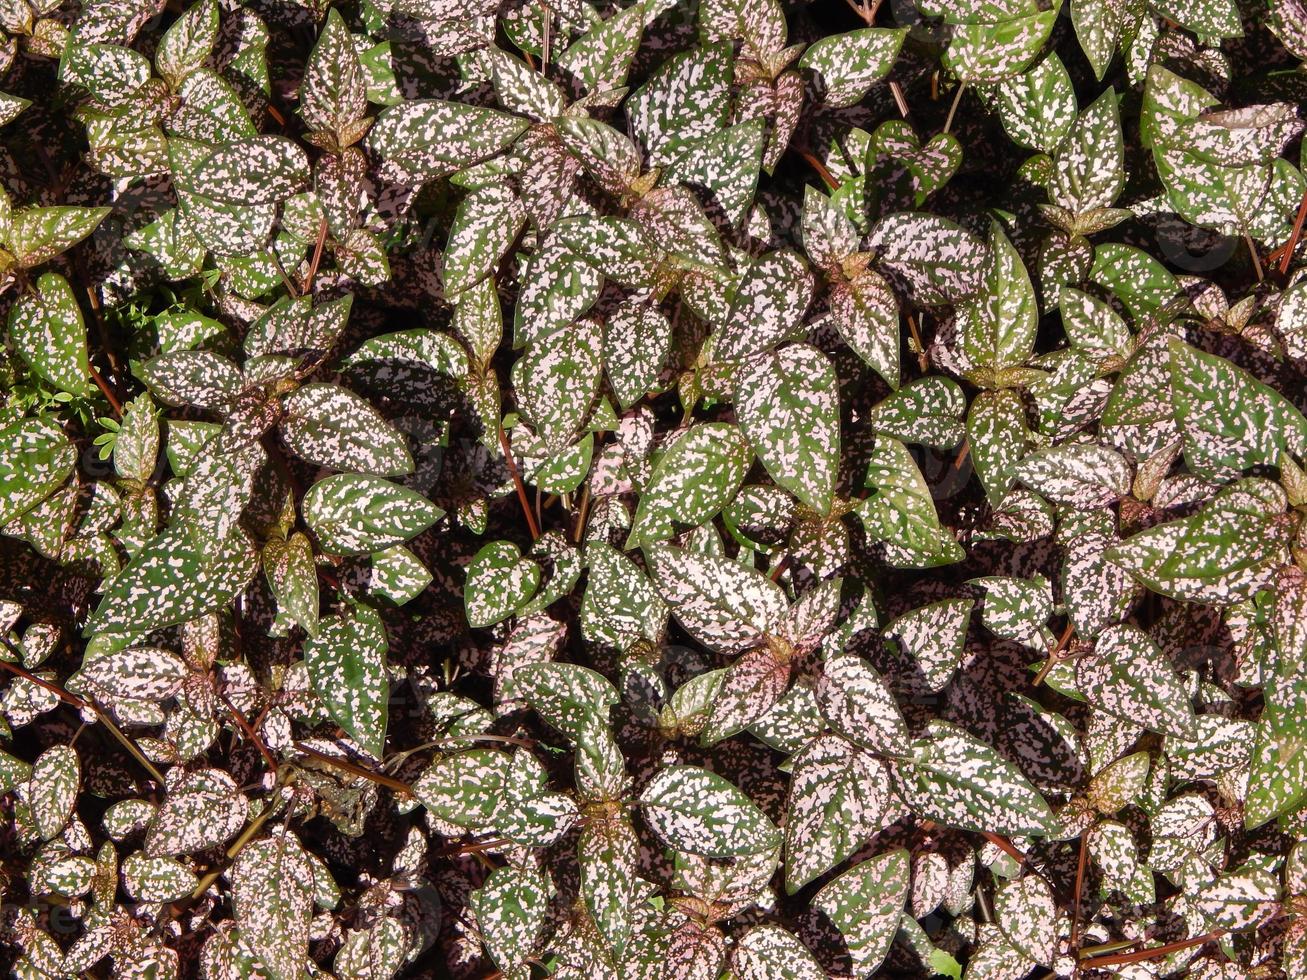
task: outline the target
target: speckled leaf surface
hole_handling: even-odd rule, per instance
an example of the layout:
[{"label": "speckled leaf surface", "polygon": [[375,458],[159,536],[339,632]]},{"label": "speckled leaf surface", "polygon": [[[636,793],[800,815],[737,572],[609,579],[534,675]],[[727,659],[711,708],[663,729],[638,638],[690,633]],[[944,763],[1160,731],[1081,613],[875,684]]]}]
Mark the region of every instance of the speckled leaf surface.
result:
[{"label": "speckled leaf surface", "polygon": [[305,645],[305,662],[311,683],[333,719],[343,728],[369,753],[376,757],[382,757],[387,724],[389,685],[386,674],[386,655],[388,647],[384,626],[375,612],[366,607],[357,607],[350,612],[323,620],[316,634]]}]

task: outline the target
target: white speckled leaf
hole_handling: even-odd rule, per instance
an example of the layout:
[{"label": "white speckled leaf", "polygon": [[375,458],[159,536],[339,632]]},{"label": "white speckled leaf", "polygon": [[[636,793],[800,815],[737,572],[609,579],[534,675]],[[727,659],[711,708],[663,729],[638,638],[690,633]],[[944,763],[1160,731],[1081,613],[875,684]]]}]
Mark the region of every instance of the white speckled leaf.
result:
[{"label": "white speckled leaf", "polygon": [[196,886],[198,881],[196,875],[179,861],[168,857],[152,857],[140,852],[127,856],[122,862],[121,871],[127,891],[138,901],[167,903],[177,901],[189,895]]},{"label": "white speckled leaf", "polygon": [[885,542],[889,560],[897,566],[928,567],[962,561],[964,552],[939,520],[931,493],[912,456],[901,442],[881,436],[876,442],[868,467],[867,484],[876,490],[858,505],[856,510],[870,538]]},{"label": "white speckled leaf", "polygon": [[931,722],[927,728],[927,737],[915,742],[915,759],[897,764],[914,809],[937,822],[962,829],[1012,835],[1047,835],[1055,830],[1057,821],[1044,799],[1015,766],[1001,757],[994,749],[953,725],[945,722]]},{"label": "white speckled leaf", "polygon": [[589,570],[580,612],[582,629],[589,640],[611,644],[624,649],[641,639],[653,642],[658,640],[666,624],[667,608],[646,575],[633,561],[605,542],[597,541],[587,545],[586,554]]},{"label": "white speckled leaf", "polygon": [[310,129],[332,131],[339,135],[345,133],[348,127],[365,115],[367,107],[366,81],[352,36],[338,12],[331,8],[306,66],[299,93],[301,117]]},{"label": "white speckled leaf", "polygon": [[729,117],[733,64],[729,45],[718,43],[692,49],[669,58],[627,100],[625,105],[633,130],[644,146],[649,166],[660,166],[670,162],[681,145],[714,135],[726,127]]},{"label": "white speckled leaf", "polygon": [[665,172],[666,178],[701,190],[713,206],[720,209],[730,224],[739,225],[754,195],[761,166],[765,137],[765,125],[761,118],[752,118],[718,132],[687,143],[677,149]]},{"label": "white speckled leaf", "polygon": [[894,698],[882,678],[866,660],[852,655],[840,655],[828,661],[816,686],[818,708],[834,730],[856,744],[882,755],[899,756],[909,751],[908,731]]},{"label": "white speckled leaf", "polygon": [[204,850],[225,842],[237,833],[245,823],[248,805],[231,776],[219,769],[199,769],[182,775],[170,789],[146,835],[146,852],[155,855],[185,854]]},{"label": "white speckled leaf", "polygon": [[962,421],[966,413],[966,398],[961,388],[950,379],[936,375],[912,381],[874,406],[868,414],[868,421],[876,432],[906,443],[916,443],[943,448],[952,448],[960,443],[965,433]]},{"label": "white speckled leaf", "polygon": [[1229,489],[1193,517],[1156,525],[1129,537],[1106,552],[1108,559],[1126,570],[1149,589],[1180,599],[1226,605],[1248,599],[1286,554],[1287,534],[1276,487],[1245,480]]},{"label": "white speckled leaf", "polygon": [[681,625],[701,642],[725,653],[737,653],[774,634],[784,619],[788,605],[782,590],[762,573],[727,558],[701,554],[663,544],[653,544],[645,547],[655,585]]},{"label": "white speckled leaf", "polygon": [[1011,945],[1037,963],[1051,965],[1057,948],[1056,909],[1052,892],[1047,881],[1038,873],[1029,873],[999,888],[994,900],[994,912],[997,923]]},{"label": "white speckled leaf", "polygon": [[780,926],[772,924],[763,924],[755,927],[740,938],[732,955],[732,967],[739,980],[826,980],[827,975],[807,948],[800,940]]},{"label": "white speckled leaf", "polygon": [[1077,684],[1092,704],[1109,714],[1160,732],[1191,740],[1196,733],[1195,718],[1186,684],[1174,670],[1161,650],[1146,633],[1133,625],[1110,626],[1098,636],[1093,653],[1080,658],[1076,663]]},{"label": "white speckled leaf", "polygon": [[58,426],[46,419],[26,419],[14,422],[0,430],[0,525],[6,524],[37,505],[64,483],[76,464],[77,454],[75,447]]},{"label": "white speckled leaf", "polygon": [[910,883],[908,851],[897,849],[864,861],[824,886],[813,899],[813,906],[823,911],[840,932],[848,947],[855,976],[868,976],[879,968],[888,952],[903,914]]},{"label": "white speckled leaf", "polygon": [[903,614],[884,628],[884,636],[895,641],[903,652],[916,660],[930,689],[939,690],[946,685],[961,662],[974,603],[971,599],[951,599],[926,605]]},{"label": "white speckled leaf", "polygon": [[201,0],[183,13],[166,31],[155,52],[154,61],[158,73],[176,89],[188,74],[203,66],[217,39],[219,27],[219,5],[213,0]]},{"label": "white speckled leaf", "polygon": [[759,853],[780,846],[780,834],[771,822],[744,793],[723,777],[694,766],[675,765],[662,768],[646,785],[639,800],[645,818],[658,837],[671,847],[704,857],[727,858]]},{"label": "white speckled leaf", "polygon": [[824,86],[823,101],[832,108],[844,108],[859,102],[874,83],[887,75],[893,65],[908,29],[865,28],[843,34],[827,36],[807,48],[799,62],[800,67],[811,69],[819,75]]},{"label": "white speckled leaf", "polygon": [[297,980],[303,973],[307,959],[313,894],[313,865],[298,839],[287,831],[251,842],[242,850],[231,870],[233,911],[243,940],[260,959],[272,980]]},{"label": "white speckled leaf", "polygon": [[1125,185],[1124,146],[1115,90],[1110,87],[1081,114],[1066,140],[1055,154],[1055,174],[1050,193],[1053,202],[1077,214],[1112,206]]},{"label": "white speckled leaf", "polygon": [[982,624],[997,636],[1019,642],[1036,643],[1054,610],[1052,590],[1049,581],[1041,575],[1028,578],[1005,576],[988,576],[970,580],[968,584],[982,587],[984,591],[981,607]]},{"label": "white speckled leaf", "polygon": [[609,709],[620,700],[617,691],[603,675],[583,666],[568,663],[546,662],[525,665],[514,671],[510,695],[527,701],[547,723],[574,739],[579,739],[598,723],[606,723]]},{"label": "white speckled leaf", "polygon": [[598,92],[618,88],[625,84],[630,65],[642,39],[647,4],[641,0],[603,20],[561,52],[557,60],[558,68],[574,79],[588,92]]},{"label": "white speckled leaf", "polygon": [[154,395],[166,404],[220,411],[226,410],[239,394],[244,384],[240,370],[229,360],[213,352],[200,350],[186,350],[157,355],[141,366],[139,373]]},{"label": "white speckled leaf", "polygon": [[512,378],[521,414],[533,424],[546,449],[551,452],[560,452],[569,447],[589,411],[600,381],[602,348],[601,329],[597,321],[588,317],[553,333],[530,342],[523,356],[513,365]]},{"label": "white speckled leaf", "polygon": [[489,749],[472,749],[439,757],[413,784],[414,795],[435,816],[465,829],[476,832],[489,825],[495,812],[509,792],[509,780],[513,767],[513,757],[505,752]]},{"label": "white speckled leaf", "polygon": [[343,555],[375,552],[407,540],[419,534],[443,516],[443,511],[421,494],[377,476],[358,474],[341,474],[320,479],[304,495],[302,510],[305,520],[326,552]]},{"label": "white speckled leaf", "polygon": [[794,755],[784,831],[786,889],[791,895],[850,856],[884,824],[891,810],[890,776],[883,762],[837,735],[824,734],[810,740]]},{"label": "white speckled leaf", "polygon": [[387,637],[380,615],[370,607],[359,605],[340,615],[323,620],[316,635],[304,644],[304,660],[312,686],[333,720],[343,728],[368,752],[378,759],[383,756],[388,714],[389,684],[386,673]]},{"label": "white speckled leaf", "polygon": [[404,475],[413,471],[413,462],[403,438],[380,413],[360,397],[337,384],[313,383],[295,390],[285,401],[281,432],[289,448],[306,461],[331,468],[387,476]]},{"label": "white speckled leaf", "polygon": [[1170,341],[1171,390],[1175,416],[1183,434],[1185,460],[1197,473],[1224,478],[1256,465],[1274,465],[1284,449],[1300,457],[1307,454],[1307,419],[1288,399],[1223,358],[1200,351],[1178,340]]},{"label": "white speckled leaf", "polygon": [[672,346],[672,324],[657,307],[629,301],[603,320],[603,364],[609,382],[622,408],[629,408],[655,386]]},{"label": "white speckled leaf", "polygon": [[137,552],[130,564],[115,576],[92,617],[88,630],[110,632],[136,632],[187,622],[221,607],[241,592],[258,569],[258,553],[244,531],[238,528],[220,539],[194,533],[184,524],[166,529]]},{"label": "white speckled leaf", "polygon": [[476,919],[477,927],[494,962],[510,977],[527,977],[528,973],[512,972],[536,952],[536,945],[545,924],[551,890],[548,880],[538,871],[503,867],[494,871],[480,888],[470,894],[469,906]]},{"label": "white speckled leaf", "polygon": [[782,697],[789,683],[791,668],[789,660],[767,644],[745,652],[727,668],[717,688],[717,695],[701,734],[701,744],[710,745],[737,733],[765,715]]},{"label": "white speckled leaf", "polygon": [[399,176],[415,180],[425,180],[465,168],[497,153],[513,142],[528,126],[527,120],[482,107],[437,99],[405,101],[382,111],[368,136],[368,144]]},{"label": "white speckled leaf", "polygon": [[740,359],[775,346],[796,331],[812,299],[814,284],[813,277],[802,258],[790,251],[769,252],[754,261],[745,272],[735,292],[727,319],[719,329],[715,348],[718,356],[729,360]]},{"label": "white speckled leaf", "polygon": [[[892,387],[897,387],[900,375],[900,327],[898,303],[888,283],[874,271],[866,268],[851,280],[838,282],[830,289],[829,300],[832,319],[843,340]],[[920,379],[924,383],[946,382],[945,378]]]},{"label": "white speckled leaf", "polygon": [[633,916],[632,908],[637,856],[640,843],[628,820],[621,818],[592,824],[582,829],[578,849],[582,893],[587,908],[615,961],[622,962],[630,935]]},{"label": "white speckled leaf", "polygon": [[877,252],[877,259],[881,267],[902,278],[912,290],[917,301],[927,306],[955,302],[976,292],[981,288],[987,259],[985,245],[971,233],[945,218],[922,212],[904,212],[887,216],[878,223],[870,236],[869,247]]},{"label": "white speckled leaf", "polygon": [[297,531],[285,539],[272,539],[264,546],[262,557],[264,571],[277,602],[279,610],[286,613],[310,635],[316,634],[319,617],[319,601],[317,572],[314,562],[311,543],[306,535]]},{"label": "white speckled leaf", "polygon": [[971,458],[991,505],[999,504],[1012,484],[1015,468],[1025,453],[1028,436],[1025,413],[1019,393],[1011,389],[981,392],[973,401],[968,412],[966,426]]},{"label": "white speckled leaf", "polygon": [[55,837],[63,830],[72,814],[80,788],[80,765],[76,751],[69,745],[55,745],[42,752],[33,765],[25,798],[40,838],[47,840]]},{"label": "white speckled leaf", "polygon": [[29,268],[48,261],[62,253],[90,234],[111,211],[109,207],[93,208],[59,206],[55,207],[32,207],[13,212],[9,224],[7,247],[14,257],[16,266],[21,269]]},{"label": "white speckled leaf", "polygon": [[736,427],[726,423],[707,423],[694,426],[679,436],[658,460],[637,508],[627,546],[632,547],[671,537],[673,524],[700,525],[714,517],[736,493],[752,460],[752,452]]},{"label": "white speckled leaf", "polygon": [[1263,691],[1265,703],[1258,725],[1252,756],[1245,810],[1246,826],[1254,828],[1298,805],[1307,791],[1307,744],[1303,739],[1307,700],[1307,584],[1300,573],[1287,571],[1278,575],[1271,617],[1271,637],[1274,645],[1275,673]]},{"label": "white speckled leaf", "polygon": [[830,511],[838,472],[840,440],[838,392],[834,368],[822,352],[803,343],[762,355],[737,376],[736,404],[742,430],[772,477],[811,508],[824,515]]},{"label": "white speckled leaf", "polygon": [[1052,53],[1029,70],[999,84],[995,91],[999,112],[1005,131],[1015,141],[1035,151],[1052,154],[1062,141],[1075,121],[1077,108],[1074,89],[1069,75],[1057,53]]},{"label": "white speckled leaf", "polygon": [[445,248],[442,268],[445,293],[451,297],[457,296],[483,277],[494,271],[518,235],[525,221],[525,210],[513,190],[499,183],[473,189],[460,203],[451,226]]},{"label": "white speckled leaf", "polygon": [[516,545],[504,540],[486,543],[476,554],[469,565],[464,591],[464,604],[469,625],[475,628],[490,626],[502,621],[512,615],[534,595],[541,578],[540,566],[524,558]]},{"label": "white speckled leaf", "polygon": [[11,308],[9,316],[9,338],[18,354],[41,376],[61,390],[83,396],[90,395],[92,388],[89,380],[85,327],[80,309],[66,278],[49,271],[37,279],[34,291],[24,293]]},{"label": "white speckled leaf", "polygon": [[957,324],[961,348],[976,367],[995,372],[1024,365],[1031,355],[1039,316],[1039,311],[1033,287],[1020,257],[995,221],[990,227],[989,256],[979,294],[957,308]]}]

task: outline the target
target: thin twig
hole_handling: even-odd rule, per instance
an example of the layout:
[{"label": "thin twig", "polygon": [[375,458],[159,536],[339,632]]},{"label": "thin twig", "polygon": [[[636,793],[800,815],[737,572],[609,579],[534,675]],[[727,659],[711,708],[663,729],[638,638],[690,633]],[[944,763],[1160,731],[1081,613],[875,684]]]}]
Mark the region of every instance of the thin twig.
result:
[{"label": "thin twig", "polygon": [[1084,879],[1087,868],[1088,854],[1088,832],[1081,832],[1080,839],[1078,861],[1075,888],[1073,915],[1070,937],[1070,948],[1074,951],[1078,948],[1081,919],[1081,908]]},{"label": "thin twig", "polygon": [[1202,945],[1220,938],[1225,934],[1223,930],[1216,930],[1201,936],[1174,942],[1133,952],[1091,958],[1079,961],[1079,965],[1087,969],[1094,969],[1114,965],[1120,965],[1150,960],[1176,952]]},{"label": "thin twig", "polygon": [[1307,220],[1307,192],[1305,192],[1298,210],[1290,238],[1282,247],[1279,271],[1281,275],[1287,275],[1295,251],[1304,229],[1304,224]]},{"label": "thin twig", "polygon": [[1264,281],[1264,274],[1261,262],[1257,251],[1257,247],[1249,234],[1245,233],[1243,237],[1248,249],[1253,265],[1258,282]]},{"label": "thin twig", "polygon": [[271,772],[276,773],[278,769],[278,762],[255,729],[222,691],[215,691],[218,697],[224,704],[233,719],[255,745],[267,763]]},{"label": "thin twig", "polygon": [[909,115],[909,107],[902,89],[897,80],[891,79],[888,84],[892,95],[894,99],[902,117],[906,119]]},{"label": "thin twig", "polygon": [[806,148],[801,147],[796,150],[801,157],[813,167],[830,190],[837,190],[841,185],[838,179],[834,177],[822,161]]},{"label": "thin twig", "polygon": [[116,419],[121,420],[123,411],[122,405],[110,387],[94,366],[88,364],[88,373],[107,400]]},{"label": "thin twig", "polygon": [[533,540],[538,540],[540,536],[540,531],[532,512],[523,482],[516,466],[511,446],[502,425],[498,426],[498,436],[508,469],[515,485],[520,504],[526,519]]},{"label": "thin twig", "polygon": [[1069,623],[1054,648],[1049,653],[1043,665],[1032,682],[1033,686],[1038,687],[1046,678],[1048,674],[1058,661],[1059,656],[1067,647],[1074,633],[1074,625]]},{"label": "thin twig", "polygon": [[961,82],[957,89],[942,131],[945,134],[949,133],[954,117],[962,96],[967,86],[966,82]]},{"label": "thin twig", "polygon": [[296,750],[318,760],[350,773],[372,781],[409,796],[414,795],[412,789],[406,784],[401,781],[348,761],[318,751],[297,741],[295,745]]},{"label": "thin twig", "polygon": [[300,295],[308,295],[310,291],[320,263],[322,256],[328,229],[328,223],[325,215],[321,220],[318,235],[309,268],[300,291]]},{"label": "thin twig", "polygon": [[911,336],[917,348],[917,358],[920,370],[924,373],[928,371],[929,367],[929,357],[926,350],[926,346],[920,334],[914,316],[909,313],[906,318],[909,326]]},{"label": "thin twig", "polygon": [[970,450],[969,440],[964,438],[961,450],[954,464],[955,471],[960,471],[969,458]]},{"label": "thin twig", "polygon": [[552,13],[547,3],[541,2],[540,6],[542,15],[542,39],[540,73],[543,75],[547,74],[548,65],[550,60]]}]

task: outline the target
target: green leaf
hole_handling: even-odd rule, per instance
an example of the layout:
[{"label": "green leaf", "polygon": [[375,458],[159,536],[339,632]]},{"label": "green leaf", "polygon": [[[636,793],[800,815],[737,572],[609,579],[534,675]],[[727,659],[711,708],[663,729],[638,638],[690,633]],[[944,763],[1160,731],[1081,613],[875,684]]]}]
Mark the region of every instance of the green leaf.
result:
[{"label": "green leaf", "polygon": [[11,217],[8,235],[8,247],[14,256],[15,265],[20,269],[30,268],[53,259],[92,233],[113,208],[91,208],[59,206],[55,207],[34,207],[14,212]]},{"label": "green leaf", "polygon": [[1111,207],[1125,186],[1124,147],[1115,90],[1109,88],[1080,115],[1066,140],[1055,152],[1055,175],[1050,195],[1053,202],[1077,214],[1084,214],[1099,208]]},{"label": "green leaf", "polygon": [[1174,338],[1170,343],[1171,391],[1175,417],[1184,436],[1184,458],[1194,471],[1207,475],[1227,478],[1254,466],[1274,466],[1285,450],[1299,457],[1307,455],[1307,419],[1287,398],[1221,357],[1198,350]]},{"label": "green leaf", "polygon": [[547,452],[560,452],[569,447],[580,429],[593,403],[601,378],[602,341],[598,321],[587,317],[549,335],[532,341],[523,355],[513,366],[512,378],[522,416],[534,426]]},{"label": "green leaf", "polygon": [[413,472],[413,461],[403,438],[380,413],[364,400],[341,386],[325,383],[312,383],[297,389],[284,400],[281,433],[288,447],[306,461],[330,468],[387,476],[404,475]]},{"label": "green leaf", "polygon": [[93,389],[88,379],[88,364],[85,327],[80,309],[67,281],[58,273],[45,273],[37,279],[35,292],[22,295],[11,309],[9,317],[9,337],[15,349],[36,372],[61,390],[84,396],[90,395]]},{"label": "green leaf", "polygon": [[950,379],[935,375],[912,381],[874,406],[868,415],[868,421],[876,432],[906,443],[916,443],[949,449],[959,444],[966,435],[962,420],[966,412],[966,398],[961,388]]},{"label": "green leaf", "polygon": [[865,976],[876,971],[888,953],[903,914],[911,879],[908,851],[896,849],[862,862],[824,886],[813,899],[813,906],[822,911],[839,930],[848,947],[855,976]]},{"label": "green leaf", "polygon": [[234,917],[242,939],[257,956],[272,980],[297,980],[304,971],[307,959],[313,896],[313,865],[298,839],[286,830],[274,835],[253,841],[241,851],[230,871]]},{"label": "green leaf", "polygon": [[765,122],[760,118],[752,118],[720,131],[685,144],[674,151],[673,159],[665,171],[666,179],[702,189],[714,206],[718,207],[731,225],[739,225],[755,193],[761,166],[765,137]]},{"label": "green leaf", "polygon": [[53,423],[44,419],[27,419],[12,423],[0,430],[0,527],[36,506],[62,485],[75,468],[77,457],[76,449],[64,433]]},{"label": "green leaf", "polygon": [[514,758],[508,753],[490,749],[471,749],[439,757],[413,784],[414,795],[436,817],[465,829],[476,831],[488,826],[509,791]]},{"label": "green leaf", "polygon": [[1226,605],[1246,600],[1260,587],[1271,570],[1285,558],[1289,531],[1282,514],[1283,498],[1275,485],[1249,480],[1232,485],[1196,516],[1156,525],[1127,538],[1108,551],[1105,556],[1153,591],[1183,600]]},{"label": "green leaf", "polygon": [[462,169],[496,154],[515,141],[528,125],[526,120],[493,110],[463,103],[434,99],[423,99],[403,102],[383,110],[369,133],[368,142],[371,149],[402,177],[414,180],[427,180]]},{"label": "green leaf", "polygon": [[621,962],[626,951],[632,925],[636,864],[640,843],[628,820],[612,819],[587,826],[582,830],[578,848],[578,862],[580,866],[580,889],[591,917],[616,961]]},{"label": "green leaf", "polygon": [[312,546],[307,536],[296,531],[285,539],[272,539],[264,546],[262,554],[263,567],[269,584],[277,601],[278,609],[297,623],[311,636],[317,634],[319,614],[318,578],[312,552]]},{"label": "green leaf", "polygon": [[603,320],[603,364],[609,382],[622,408],[630,408],[655,386],[672,347],[672,324],[657,307],[628,301]]},{"label": "green leaf", "polygon": [[506,541],[497,541],[486,544],[476,553],[469,566],[464,591],[464,600],[468,624],[474,628],[491,626],[512,616],[536,593],[541,577],[540,567],[536,563],[524,558],[516,545]]},{"label": "green leaf", "polygon": [[729,121],[733,64],[730,45],[719,43],[694,48],[669,58],[627,100],[625,105],[633,130],[645,148],[648,163],[653,167],[670,163],[681,146],[714,135],[726,128]]},{"label": "green leaf", "polygon": [[1238,5],[1230,0],[1160,0],[1155,5],[1158,12],[1188,30],[1203,37],[1212,39],[1244,36]]},{"label": "green leaf", "polygon": [[684,432],[661,456],[640,499],[626,547],[633,547],[670,537],[675,524],[698,526],[718,514],[736,493],[752,460],[752,452],[736,427],[725,423],[708,423],[694,426]]},{"label": "green leaf", "polygon": [[78,755],[72,747],[65,745],[55,745],[42,752],[33,764],[26,797],[38,835],[45,840],[52,839],[62,832],[73,812],[81,785],[81,773]]},{"label": "green leaf", "polygon": [[[1046,10],[989,22],[961,23],[954,26],[942,63],[965,82],[995,82],[1019,73],[1032,61],[1049,37],[1060,10],[1060,2]],[[991,10],[981,7],[987,15]]]},{"label": "green leaf", "polygon": [[624,650],[639,641],[655,642],[660,638],[667,619],[666,606],[645,574],[633,561],[604,541],[595,541],[587,544],[586,555],[589,569],[580,611],[581,625],[587,640],[613,645]]},{"label": "green leaf", "polygon": [[869,242],[881,267],[899,277],[909,286],[918,302],[924,305],[952,303],[970,296],[982,287],[984,271],[988,263],[984,244],[971,233],[945,218],[925,212],[905,212],[889,215],[880,221],[872,231]]},{"label": "green leaf", "polygon": [[1271,626],[1275,671],[1264,692],[1265,704],[1258,726],[1252,755],[1245,812],[1245,824],[1250,830],[1297,808],[1307,793],[1307,739],[1303,706],[1307,703],[1307,584],[1299,570],[1284,570],[1277,578],[1271,614]]},{"label": "green leaf", "polygon": [[738,980],[825,980],[827,974],[802,942],[779,925],[765,924],[753,928],[738,940],[731,962]]},{"label": "green leaf", "polygon": [[810,740],[794,755],[784,831],[786,889],[791,895],[853,854],[877,831],[892,812],[890,775],[884,763],[867,751],[836,735],[824,734]]},{"label": "green leaf", "polygon": [[902,567],[929,567],[962,561],[965,554],[952,535],[939,521],[932,495],[911,454],[901,442],[885,437],[878,437],[868,466],[867,485],[876,491],[858,504],[856,510],[870,538],[884,542],[890,563]]},{"label": "green leaf", "polygon": [[472,892],[469,898],[469,906],[476,919],[478,929],[495,964],[503,971],[513,976],[521,975],[513,971],[536,952],[536,946],[545,925],[551,891],[548,880],[538,871],[504,867],[495,870],[480,888]]},{"label": "green leaf", "polygon": [[603,675],[580,665],[550,662],[527,664],[517,669],[512,678],[511,690],[513,697],[526,700],[548,724],[574,739],[580,739],[598,724],[605,725],[609,709],[619,700],[617,691]]},{"label": "green leaf", "polygon": [[363,118],[367,110],[366,83],[362,66],[351,34],[335,8],[329,8],[321,33],[308,60],[299,92],[301,116],[309,129],[334,132],[339,147],[353,141],[343,138],[351,124]]},{"label": "green leaf", "polygon": [[1098,636],[1092,653],[1079,658],[1075,663],[1077,686],[1095,707],[1122,720],[1186,740],[1192,740],[1197,733],[1196,720],[1185,681],[1176,673],[1165,655],[1146,633],[1131,625],[1110,626]]},{"label": "green leaf", "polygon": [[519,198],[511,189],[497,184],[492,184],[473,191],[461,201],[452,223],[443,256],[443,277],[446,296],[456,297],[482,278],[494,271],[517,237],[525,221],[526,215]]},{"label": "green leaf", "polygon": [[236,528],[222,538],[199,534],[185,524],[171,527],[145,545],[112,580],[87,628],[88,635],[99,632],[132,632],[152,630],[189,621],[220,608],[240,594],[258,569],[258,553],[244,531]]},{"label": "green leaf", "polygon": [[639,799],[645,819],[658,837],[671,847],[690,853],[712,858],[731,858],[755,854],[780,846],[780,834],[771,822],[744,793],[723,777],[698,767],[674,764],[659,770],[646,786]]},{"label": "green leaf", "polygon": [[978,832],[985,831],[1007,835],[1047,835],[1055,832],[1057,821],[1044,799],[1015,766],[1001,757],[994,749],[953,725],[942,722],[931,722],[927,727],[927,737],[916,742],[914,759],[898,762],[898,768],[914,809],[945,825]]},{"label": "green leaf", "polygon": [[1095,248],[1091,277],[1122,300],[1133,315],[1139,317],[1158,311],[1179,292],[1179,286],[1175,278],[1157,259],[1134,247],[1117,243],[1106,243]]},{"label": "green leaf", "polygon": [[388,714],[389,684],[386,673],[387,637],[379,615],[369,607],[359,605],[321,622],[317,633],[304,644],[304,660],[312,686],[333,720],[349,733],[368,753],[379,759],[383,757]]},{"label": "green leaf", "polygon": [[176,19],[163,36],[154,55],[155,66],[160,75],[176,90],[189,73],[201,67],[210,54],[217,39],[219,27],[219,5],[213,0],[201,0]]},{"label": "green leaf", "polygon": [[1075,121],[1077,106],[1071,80],[1060,58],[1054,52],[1029,70],[998,85],[995,91],[999,112],[1005,131],[1016,142],[1038,152],[1052,154],[1062,142]]},{"label": "green leaf", "polygon": [[745,272],[736,289],[727,318],[718,331],[715,351],[720,358],[731,360],[741,359],[776,346],[796,331],[812,299],[814,284],[812,275],[801,258],[793,252],[780,251],[765,254],[754,261]]},{"label": "green leaf", "polygon": [[831,512],[839,464],[840,428],[838,393],[835,371],[824,354],[807,344],[796,344],[757,358],[737,375],[736,403],[741,429],[774,480],[820,514]]},{"label": "green leaf", "polygon": [[1020,257],[995,221],[990,226],[989,255],[979,295],[957,307],[957,317],[961,348],[975,367],[987,372],[987,378],[1005,369],[1024,365],[1031,356],[1039,315],[1033,287]]},{"label": "green leaf", "polygon": [[1006,494],[1014,479],[1016,466],[1024,455],[1028,437],[1025,412],[1019,395],[1012,389],[982,392],[974,399],[968,412],[966,426],[971,458],[991,505],[997,505]]},{"label": "green leaf", "polygon": [[779,586],[760,572],[727,558],[693,552],[664,544],[653,544],[645,547],[654,583],[681,625],[699,641],[725,653],[737,653],[776,633],[786,614],[787,602]]},{"label": "green leaf", "polygon": [[865,28],[843,34],[827,36],[808,47],[799,62],[800,67],[811,69],[820,77],[823,85],[823,101],[832,108],[844,108],[858,103],[875,82],[886,76],[892,68],[908,29]]},{"label": "green leaf", "polygon": [[324,549],[333,554],[344,555],[374,552],[405,541],[421,533],[443,516],[443,511],[417,492],[379,477],[359,474],[340,474],[319,480],[304,495],[302,510],[305,520]]}]

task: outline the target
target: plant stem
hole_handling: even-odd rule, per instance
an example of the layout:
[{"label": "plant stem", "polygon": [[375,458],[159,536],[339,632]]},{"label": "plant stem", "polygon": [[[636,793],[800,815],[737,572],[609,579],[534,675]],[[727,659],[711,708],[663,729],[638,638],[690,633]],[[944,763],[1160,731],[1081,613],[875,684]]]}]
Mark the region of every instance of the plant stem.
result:
[{"label": "plant stem", "polygon": [[965,81],[959,84],[945,122],[942,132],[946,134],[950,132],[954,117],[962,96],[967,86]]},{"label": "plant stem", "polygon": [[1087,969],[1093,969],[1114,965],[1120,965],[1145,961],[1167,955],[1171,953],[1202,945],[1220,938],[1224,934],[1224,930],[1216,930],[1201,936],[1174,942],[1133,952],[1091,958],[1079,961],[1080,966]]},{"label": "plant stem", "polygon": [[540,532],[530,505],[523,482],[516,466],[511,446],[501,423],[498,429],[498,436],[508,469],[515,485],[520,504],[526,519],[533,541],[539,539]]}]

